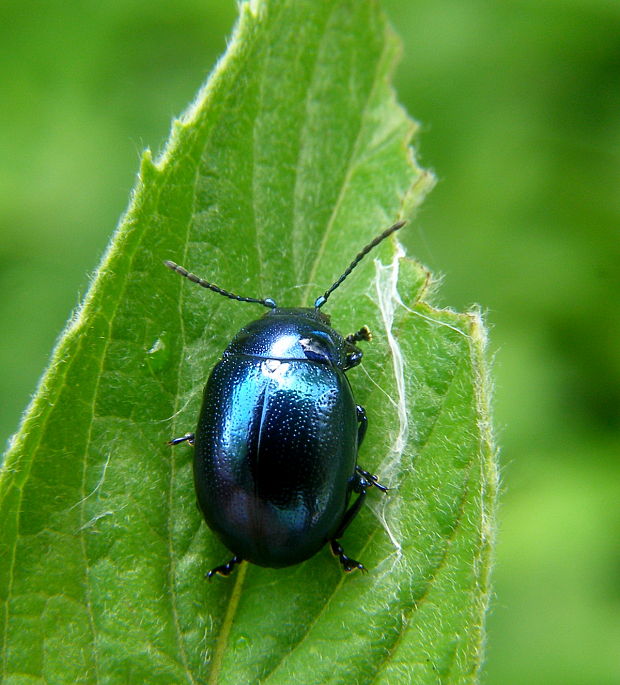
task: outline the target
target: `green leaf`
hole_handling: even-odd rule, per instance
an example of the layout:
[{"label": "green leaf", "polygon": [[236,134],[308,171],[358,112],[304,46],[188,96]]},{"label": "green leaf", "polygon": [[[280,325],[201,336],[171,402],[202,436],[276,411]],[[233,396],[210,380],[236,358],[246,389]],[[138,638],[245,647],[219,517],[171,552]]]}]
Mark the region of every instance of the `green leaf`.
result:
[{"label": "green leaf", "polygon": [[362,366],[349,373],[356,399],[366,407],[371,422],[359,461],[392,487],[386,498],[375,491],[342,540],[348,553],[363,560],[370,573],[345,575],[326,550],[301,565],[276,571],[243,564],[233,577],[206,583],[204,573],[230,556],[204,524],[194,503],[190,447],[168,448],[165,440],[194,429],[205,377],[236,330],[263,311],[256,305],[236,303],[196,287],[163,267],[162,259],[173,260],[236,293],[276,299],[280,305],[307,305],[336,279],[363,245],[398,218],[409,215],[433,182],[415,163],[408,144],[415,127],[395,102],[388,80],[399,48],[375,2],[355,0],[265,1],[245,3],[229,50],[186,115],[175,124],[167,149],[155,163],[146,152],[133,199],[78,315],[71,321],[5,458],[0,480],[0,679],[5,683],[244,683],[475,682],[480,665],[484,614],[487,603],[495,477],[484,355],[484,332],[479,315],[434,310],[425,300],[430,274],[405,256],[395,240],[381,246],[356,269],[325,306],[344,335],[367,323],[375,335]]}]

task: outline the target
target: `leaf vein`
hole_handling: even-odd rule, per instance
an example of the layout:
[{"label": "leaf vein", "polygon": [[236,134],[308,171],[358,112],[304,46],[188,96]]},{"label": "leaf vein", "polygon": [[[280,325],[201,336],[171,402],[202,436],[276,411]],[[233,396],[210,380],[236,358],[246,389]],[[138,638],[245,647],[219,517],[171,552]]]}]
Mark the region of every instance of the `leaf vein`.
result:
[{"label": "leaf vein", "polygon": [[366,117],[380,82],[380,75],[385,71],[385,64],[390,53],[387,42],[384,42],[381,54],[376,63],[372,85],[368,92],[359,120],[359,125],[356,136],[346,163],[345,172],[341,181],[338,195],[334,204],[321,239],[317,253],[312,265],[302,300],[304,306],[308,306],[308,299],[311,288],[314,282],[329,239],[334,229],[335,222],[347,192],[350,181],[356,169],[362,140],[362,133]]}]

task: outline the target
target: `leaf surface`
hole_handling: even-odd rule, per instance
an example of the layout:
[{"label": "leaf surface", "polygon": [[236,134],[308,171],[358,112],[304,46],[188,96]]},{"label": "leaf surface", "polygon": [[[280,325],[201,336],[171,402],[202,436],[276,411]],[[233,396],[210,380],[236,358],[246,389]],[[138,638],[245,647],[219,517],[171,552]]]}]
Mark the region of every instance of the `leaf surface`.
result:
[{"label": "leaf surface", "polygon": [[494,454],[489,423],[483,329],[479,315],[434,310],[425,300],[429,275],[393,242],[382,245],[356,269],[325,306],[343,335],[368,325],[375,334],[362,365],[349,374],[357,401],[366,407],[371,423],[359,462],[393,488],[386,498],[375,492],[342,539],[348,554],[363,560],[370,573],[345,576],[326,550],[301,565],[279,570],[243,565],[233,577],[206,583],[203,573],[231,556],[204,525],[194,502],[190,446],[167,447],[166,440],[194,429],[205,378],[234,333],[263,310],[210,294],[164,269],[167,258],[240,295],[274,298],[281,306],[309,305],[336,279],[363,245],[398,218],[410,215],[433,181],[416,166],[409,143],[415,127],[395,101],[388,81],[399,48],[375,2],[347,0],[280,1],[245,3],[229,50],[188,112],[175,124],[167,148],[156,162],[145,152],[135,193],[82,307],[68,327],[6,457],[0,477],[0,679],[7,683],[56,682],[240,683],[476,682],[481,657],[495,486]]}]

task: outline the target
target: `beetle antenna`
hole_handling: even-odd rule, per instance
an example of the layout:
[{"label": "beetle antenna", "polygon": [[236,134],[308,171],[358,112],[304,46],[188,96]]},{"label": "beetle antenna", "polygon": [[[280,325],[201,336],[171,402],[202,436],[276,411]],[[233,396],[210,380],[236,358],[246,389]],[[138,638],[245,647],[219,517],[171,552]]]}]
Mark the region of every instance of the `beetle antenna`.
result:
[{"label": "beetle antenna", "polygon": [[362,250],[355,258],[344,272],[332,285],[325,293],[317,298],[314,305],[316,310],[323,306],[332,292],[339,287],[361,260],[374,248],[390,235],[401,228],[406,224],[406,220],[401,220],[385,230],[368,244]]},{"label": "beetle antenna", "polygon": [[214,284],[206,281],[194,274],[188,271],[183,267],[169,260],[164,261],[165,266],[185,277],[192,282],[228,298],[233,299],[238,301],[256,303],[272,309],[277,306],[274,300],[270,298],[263,299],[247,297],[243,297],[223,289]]}]

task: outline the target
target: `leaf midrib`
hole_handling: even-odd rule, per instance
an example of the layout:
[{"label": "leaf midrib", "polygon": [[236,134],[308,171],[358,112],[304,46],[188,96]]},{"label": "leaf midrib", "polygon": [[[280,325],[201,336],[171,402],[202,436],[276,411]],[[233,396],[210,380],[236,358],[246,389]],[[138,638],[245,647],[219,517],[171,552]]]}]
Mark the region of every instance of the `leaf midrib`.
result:
[{"label": "leaf midrib", "polygon": [[[339,193],[334,204],[320,242],[315,259],[313,261],[302,298],[302,307],[308,307],[310,291],[316,278],[319,266],[326,249],[328,241],[331,236],[336,218],[339,212],[351,179],[355,170],[359,155],[359,149],[361,142],[361,134],[364,129],[364,125],[370,104],[376,94],[376,90],[381,82],[380,74],[384,72],[384,63],[389,52],[388,41],[384,41],[381,54],[376,64],[372,85],[367,94],[363,109],[359,119],[359,125],[354,142],[351,149],[340,185]],[[293,195],[297,199],[297,192]],[[325,32],[322,39],[324,40]]]}]

